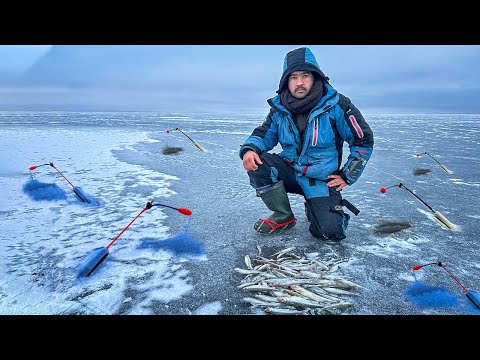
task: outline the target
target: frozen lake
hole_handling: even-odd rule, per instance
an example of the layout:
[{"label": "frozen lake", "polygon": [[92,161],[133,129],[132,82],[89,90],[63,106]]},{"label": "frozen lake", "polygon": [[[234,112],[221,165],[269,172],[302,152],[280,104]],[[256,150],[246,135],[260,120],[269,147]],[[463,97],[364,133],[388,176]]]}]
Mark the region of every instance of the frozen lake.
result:
[{"label": "frozen lake", "polygon": [[[285,233],[269,237],[257,234],[252,225],[260,217],[268,216],[269,212],[250,186],[248,177],[238,156],[239,147],[255,127],[261,124],[266,114],[174,114],[121,112],[0,112],[0,253],[0,314],[259,314],[241,299],[246,295],[236,287],[244,277],[233,268],[244,267],[245,254],[255,255],[258,244],[266,256],[293,245],[299,253],[318,253],[323,259],[344,258],[349,260],[338,266],[337,273],[364,287],[352,300],[355,306],[339,313],[370,315],[449,314],[476,314],[460,286],[439,266],[430,266],[413,273],[412,266],[439,261],[470,290],[480,293],[480,160],[476,155],[480,150],[480,115],[428,114],[364,114],[374,133],[376,147],[360,181],[342,191],[343,196],[359,208],[360,214],[352,217],[346,239],[340,243],[321,242],[309,234],[302,196],[290,195],[292,208],[297,218],[297,225]],[[191,209],[194,215],[186,217],[171,209],[158,206],[143,213],[110,249],[110,255],[90,277],[77,279],[76,274],[80,263],[94,248],[106,246],[131,222],[152,198],[158,203]],[[407,294],[416,281],[443,291],[454,301],[431,303],[413,301]],[[187,226],[193,244],[200,244],[196,252],[173,251],[170,247],[141,246],[147,243],[165,241],[184,232]],[[49,165],[29,172],[29,166],[53,163],[70,181],[98,201],[98,206],[80,202],[67,182]],[[383,194],[379,189],[403,184],[456,225],[456,230],[451,230],[438,223],[429,209],[405,190],[395,186]],[[33,180],[57,190],[46,195],[23,188]],[[165,132],[178,127],[208,151],[202,153],[179,131]],[[166,146],[183,148],[179,153],[166,155],[162,152]],[[426,152],[453,172],[447,174]],[[396,222],[405,228],[392,230]]]}]

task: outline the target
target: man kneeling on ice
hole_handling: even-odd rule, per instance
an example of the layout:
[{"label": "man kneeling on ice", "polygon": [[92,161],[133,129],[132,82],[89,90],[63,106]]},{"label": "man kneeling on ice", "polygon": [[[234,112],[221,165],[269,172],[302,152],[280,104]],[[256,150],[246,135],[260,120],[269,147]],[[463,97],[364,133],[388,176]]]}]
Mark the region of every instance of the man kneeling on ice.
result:
[{"label": "man kneeling on ice", "polygon": [[[303,195],[305,199],[305,210],[307,218],[310,223],[309,231],[315,238],[338,241],[344,239],[350,216],[343,211],[344,205],[357,216],[359,210],[341,196],[340,191],[358,180],[372,154],[374,142],[372,131],[360,112],[347,97],[339,93],[330,85],[329,80],[320,69],[311,49],[303,47],[291,51],[285,56],[282,74],[276,96],[267,100],[271,108],[269,113],[261,126],[257,127],[242,145],[239,153],[251,184],[272,214],[267,219],[259,219],[253,226],[258,233],[269,234],[295,227],[296,219],[291,209],[287,193]],[[341,169],[343,142],[348,142],[350,153],[347,160]],[[279,154],[267,153],[280,142],[283,151]]]}]

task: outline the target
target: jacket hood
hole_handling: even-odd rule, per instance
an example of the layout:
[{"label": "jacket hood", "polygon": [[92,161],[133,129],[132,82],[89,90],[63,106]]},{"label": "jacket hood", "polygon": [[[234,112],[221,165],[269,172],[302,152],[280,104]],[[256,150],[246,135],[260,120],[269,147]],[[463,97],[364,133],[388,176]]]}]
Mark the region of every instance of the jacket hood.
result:
[{"label": "jacket hood", "polygon": [[279,89],[275,92],[280,93],[286,84],[289,76],[292,72],[297,71],[308,71],[313,73],[316,80],[319,76],[328,83],[329,79],[322,71],[319,67],[314,55],[310,49],[306,47],[295,49],[287,53],[284,59],[283,70],[282,76],[279,83]]}]

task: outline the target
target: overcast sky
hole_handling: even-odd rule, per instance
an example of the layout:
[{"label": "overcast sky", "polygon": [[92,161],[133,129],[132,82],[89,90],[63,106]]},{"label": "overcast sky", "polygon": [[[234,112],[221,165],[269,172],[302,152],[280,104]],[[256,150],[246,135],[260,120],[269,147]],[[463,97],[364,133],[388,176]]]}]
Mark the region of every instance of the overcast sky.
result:
[{"label": "overcast sky", "polygon": [[331,84],[340,92],[347,96],[364,112],[415,112],[480,113],[480,45],[315,45],[301,44],[295,45],[96,45],[29,46],[0,45],[0,110],[109,110],[187,112],[192,111],[232,111],[236,112],[268,111],[267,99],[275,95],[282,70],[284,56],[288,51],[301,46],[311,47],[323,72],[331,78]]},{"label": "overcast sky", "polygon": [[0,45],[0,75],[3,77],[13,74],[17,74],[26,70],[39,58],[51,49],[52,45]]}]

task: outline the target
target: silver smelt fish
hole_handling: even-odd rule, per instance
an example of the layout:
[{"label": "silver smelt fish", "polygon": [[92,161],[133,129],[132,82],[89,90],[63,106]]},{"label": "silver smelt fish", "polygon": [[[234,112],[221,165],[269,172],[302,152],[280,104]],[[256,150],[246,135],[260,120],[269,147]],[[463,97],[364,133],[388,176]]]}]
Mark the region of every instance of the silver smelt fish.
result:
[{"label": "silver smelt fish", "polygon": [[237,286],[238,289],[241,289],[248,286],[256,285],[258,283],[256,282],[246,282],[244,283],[243,283]]},{"label": "silver smelt fish", "polygon": [[302,258],[298,256],[293,253],[289,252],[291,253],[286,253],[278,256],[276,260],[279,262],[282,262],[288,260],[293,260],[297,261],[301,259]]},{"label": "silver smelt fish", "polygon": [[276,307],[280,306],[282,305],[278,302],[272,302],[262,301],[262,300],[250,297],[246,297],[242,299],[242,300],[251,304],[252,305],[257,306]]},{"label": "silver smelt fish", "polygon": [[332,281],[329,283],[325,283],[321,286],[324,287],[328,287],[332,288],[343,289],[347,290],[353,288],[349,285],[347,285],[339,280],[334,281],[328,280],[325,281]]},{"label": "silver smelt fish", "polygon": [[339,302],[339,303],[326,306],[321,310],[325,310],[340,309],[345,309],[353,306],[353,304],[351,303],[343,302]]},{"label": "silver smelt fish", "polygon": [[309,260],[305,259],[287,259],[283,261],[278,261],[284,265],[292,265],[297,266],[306,265],[310,265],[311,267],[311,263]]},{"label": "silver smelt fish", "polygon": [[366,288],[362,286],[348,280],[340,278],[338,281],[346,285],[351,287],[352,288],[359,288],[364,289]]},{"label": "silver smelt fish", "polygon": [[303,296],[309,299],[320,303],[323,302],[327,302],[331,303],[334,302],[338,302],[335,300],[329,299],[325,297],[321,296],[298,285],[292,285],[291,288]]},{"label": "silver smelt fish", "polygon": [[290,295],[292,294],[287,293],[286,288],[284,289],[278,289],[274,291],[271,292],[271,294],[277,298],[277,302],[278,300],[278,298]]},{"label": "silver smelt fish", "polygon": [[281,267],[283,268],[278,268],[277,271],[281,273],[285,276],[285,275],[290,276],[294,278],[300,278],[301,276],[298,272],[291,270],[287,269],[289,268],[285,268]]},{"label": "silver smelt fish", "polygon": [[298,278],[299,279],[285,278],[269,278],[271,279],[266,279],[265,282],[270,285],[275,286],[289,287],[289,286],[297,284],[297,285],[304,284],[317,284],[318,282],[314,279],[308,279],[302,278],[304,279]]},{"label": "silver smelt fish", "polygon": [[267,278],[271,277],[275,277],[275,276],[268,273],[260,273],[262,274],[254,275],[247,275],[245,279],[249,282],[255,282],[253,283],[258,284],[260,283]]},{"label": "silver smelt fish", "polygon": [[337,285],[337,282],[331,280],[321,279],[320,278],[314,279],[310,278],[311,280],[310,284],[319,286],[324,287],[326,286],[333,287]]},{"label": "silver smelt fish", "polygon": [[300,274],[306,277],[315,278],[326,279],[330,279],[326,277],[325,276],[325,275],[321,273],[317,273],[312,271],[304,270],[299,270]]},{"label": "silver smelt fish", "polygon": [[328,287],[323,287],[324,290],[331,293],[338,295],[351,295],[358,296],[358,294],[344,290],[338,288]]},{"label": "silver smelt fish", "polygon": [[260,265],[255,266],[254,270],[255,269],[261,271],[263,271],[268,268],[268,264],[264,264]]},{"label": "silver smelt fish", "polygon": [[309,300],[299,296],[287,296],[285,297],[281,297],[280,296],[279,301],[283,303],[296,306],[311,307],[324,307],[325,305],[326,304],[317,303],[319,302]]},{"label": "silver smelt fish", "polygon": [[253,269],[253,268],[250,256],[247,254],[244,259],[246,266],[249,269]]},{"label": "silver smelt fish", "polygon": [[281,257],[283,255],[296,249],[295,247],[290,247],[273,254],[273,256],[277,256],[277,259]]},{"label": "silver smelt fish", "polygon": [[349,290],[363,288],[363,287],[334,273],[340,264],[351,260],[346,257],[341,258],[336,255],[326,261],[320,258],[319,253],[312,253],[301,256],[295,253],[295,247],[290,247],[277,252],[270,259],[262,255],[262,249],[258,244],[255,258],[248,254],[244,258],[246,269],[236,268],[234,270],[246,276],[237,288],[241,290],[250,292],[254,296],[248,296],[242,299],[253,306],[263,310],[266,314],[295,314],[314,315],[350,307],[354,305],[341,297],[359,295]]},{"label": "silver smelt fish", "polygon": [[265,285],[252,285],[250,286],[244,287],[243,290],[248,291],[260,292],[265,291],[263,292],[271,291],[275,291],[276,289],[277,288]]},{"label": "silver smelt fish", "polygon": [[244,269],[235,267],[234,270],[239,273],[245,275],[251,275],[260,274],[261,272],[257,270],[251,269]]},{"label": "silver smelt fish", "polygon": [[285,278],[285,273],[281,272],[276,269],[272,268],[271,270],[270,268],[270,273],[274,274],[277,277],[281,278]]},{"label": "silver smelt fish", "polygon": [[310,287],[307,289],[321,296],[334,301],[337,302],[342,300],[341,298],[331,295],[332,294],[326,291],[322,288],[317,286],[312,286],[314,287]]},{"label": "silver smelt fish", "polygon": [[[258,299],[263,301],[270,302],[279,303],[278,298],[274,296],[266,295],[258,293],[257,293],[253,296]],[[282,295],[284,295],[283,293]]]},{"label": "silver smelt fish", "polygon": [[286,315],[296,315],[294,314],[301,315],[306,314],[306,312],[304,311],[294,309],[290,308],[282,308],[268,307],[264,309],[265,312],[269,314]]},{"label": "silver smelt fish", "polygon": [[295,263],[288,261],[289,262],[284,262],[280,265],[284,268],[287,268],[292,271],[311,270],[312,268],[311,266],[303,264]]}]

